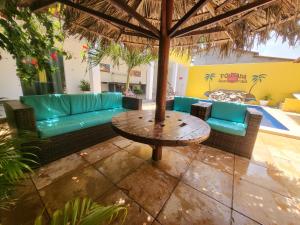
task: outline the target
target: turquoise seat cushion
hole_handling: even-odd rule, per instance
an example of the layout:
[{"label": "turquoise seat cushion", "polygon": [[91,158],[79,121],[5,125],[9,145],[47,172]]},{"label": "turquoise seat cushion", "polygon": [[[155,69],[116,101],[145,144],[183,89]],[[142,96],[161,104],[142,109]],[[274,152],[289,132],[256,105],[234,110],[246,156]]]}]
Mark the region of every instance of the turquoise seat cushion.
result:
[{"label": "turquoise seat cushion", "polygon": [[234,122],[230,121],[213,118],[209,118],[206,122],[209,124],[212,129],[225,133],[231,134],[234,135],[245,136],[246,134],[247,125],[243,123]]},{"label": "turquoise seat cushion", "polygon": [[71,109],[69,97],[68,95],[54,94],[52,95],[40,95],[26,96],[22,96],[20,99],[23,103],[32,107],[33,107],[35,115],[37,121],[55,118],[60,117],[67,116],[71,114]]},{"label": "turquoise seat cushion", "polygon": [[116,92],[109,92],[105,93],[102,93],[101,95],[102,109],[109,109],[122,108],[122,93]]},{"label": "turquoise seat cushion", "polygon": [[73,95],[69,95],[70,99],[71,107],[71,114],[76,114],[89,112],[93,111],[97,111],[102,109],[101,100],[101,95],[99,94],[71,94]]},{"label": "turquoise seat cushion", "polygon": [[47,138],[82,129],[111,122],[112,117],[118,114],[128,110],[121,108],[113,109],[97,111],[73,115],[40,121],[37,122],[37,126],[40,138]]},{"label": "turquoise seat cushion", "polygon": [[174,110],[177,111],[183,112],[190,113],[191,109],[191,105],[199,102],[199,99],[197,98],[185,97],[175,96],[174,101]]},{"label": "turquoise seat cushion", "polygon": [[244,104],[235,103],[223,102],[214,101],[212,104],[211,118],[212,117],[217,119],[221,119],[239,123],[244,123],[245,118],[247,109],[247,106]]}]

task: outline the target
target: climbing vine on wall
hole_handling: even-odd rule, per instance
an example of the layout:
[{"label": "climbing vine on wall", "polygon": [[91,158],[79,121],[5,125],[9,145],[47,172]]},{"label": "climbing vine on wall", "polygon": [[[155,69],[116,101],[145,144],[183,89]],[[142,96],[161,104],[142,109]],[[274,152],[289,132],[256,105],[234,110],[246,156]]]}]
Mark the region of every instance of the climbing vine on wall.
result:
[{"label": "climbing vine on wall", "polygon": [[[33,13],[28,7],[18,7],[20,0],[0,0],[0,48],[11,54],[16,61],[17,69],[17,74],[22,81],[29,82],[33,81],[39,72],[43,71],[47,73],[55,72],[56,68],[51,61],[57,61],[57,54],[66,54],[63,50],[61,44],[63,42],[64,38],[59,19],[51,15],[51,11],[47,11],[46,13]],[[0,55],[0,61],[1,59],[1,53]]]}]

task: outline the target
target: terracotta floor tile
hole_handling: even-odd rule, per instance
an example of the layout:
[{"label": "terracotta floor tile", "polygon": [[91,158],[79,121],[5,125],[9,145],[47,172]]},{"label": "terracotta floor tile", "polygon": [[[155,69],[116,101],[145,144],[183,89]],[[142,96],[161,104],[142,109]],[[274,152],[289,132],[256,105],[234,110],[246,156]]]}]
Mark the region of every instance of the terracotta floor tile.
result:
[{"label": "terracotta floor tile", "polygon": [[199,192],[188,186],[182,183],[180,183],[172,194],[158,218],[159,222],[163,225],[205,225],[230,225],[231,209],[223,205]]},{"label": "terracotta floor tile", "polygon": [[134,142],[121,136],[117,136],[117,137],[110,139],[109,142],[115,145],[120,148],[125,148]]},{"label": "terracotta floor tile", "polygon": [[191,159],[188,157],[184,155],[178,153],[169,149],[163,149],[162,156],[162,160],[158,161],[152,161],[154,160],[149,161],[152,165],[153,166],[162,170],[170,175],[175,177],[178,178],[182,176],[184,172],[188,169]]},{"label": "terracotta floor tile", "polygon": [[201,146],[182,146],[178,147],[163,147],[166,149],[175,151],[190,158],[191,159],[193,159],[198,152],[200,150]]},{"label": "terracotta floor tile", "polygon": [[233,210],[232,215],[232,225],[260,225],[260,224],[256,222],[251,219],[248,218]]},{"label": "terracotta floor tile", "polygon": [[145,163],[145,161],[135,156],[130,154],[126,151],[119,151],[108,157],[102,160],[97,162],[94,166],[105,175],[113,182],[116,183],[119,181],[128,174],[133,171],[137,168],[143,163]]},{"label": "terracotta floor tile", "polygon": [[155,220],[152,224],[153,225],[162,225],[162,224]]},{"label": "terracotta floor tile", "polygon": [[226,152],[222,151],[218,149],[203,145],[196,156],[195,160],[196,159],[212,166],[219,170],[232,174],[233,174],[234,156],[233,154]]},{"label": "terracotta floor tile", "polygon": [[136,142],[133,142],[130,146],[126,147],[125,150],[134,155],[145,160],[147,160],[151,159],[152,155],[152,148],[148,145]]},{"label": "terracotta floor tile", "polygon": [[[33,184],[30,179],[24,182],[19,186],[17,187],[16,192],[13,196],[13,198],[17,198],[16,205],[10,208],[8,211],[0,210],[0,224],[5,225],[30,225],[34,224],[35,218],[40,215],[43,211],[44,207],[36,190]],[[44,213],[44,221],[48,221],[48,217],[46,213]]]},{"label": "terracotta floor tile", "polygon": [[237,180],[234,185],[234,193],[233,208],[238,211],[260,223],[266,225],[294,225],[299,224],[300,216],[300,204],[294,200],[283,196],[265,189],[253,184],[243,180]]},{"label": "terracotta floor tile", "polygon": [[[125,194],[120,190],[116,188],[115,188],[107,193],[106,193],[104,197],[98,200],[99,203],[105,205],[118,204],[122,203],[122,205],[126,206],[128,211],[125,221],[123,225],[149,225],[153,223],[154,218],[142,208],[132,200]],[[116,220],[112,225],[120,225],[123,218],[121,216],[120,219]]]},{"label": "terracotta floor tile", "polygon": [[300,197],[300,173],[293,166],[290,162],[282,159],[282,164],[270,165],[267,168],[253,163],[250,161],[241,157],[235,156],[235,177],[238,179],[243,179],[255,184],[273,191],[285,196],[290,197],[294,196],[295,197]]},{"label": "terracotta floor tile", "polygon": [[66,202],[73,199],[77,197],[85,197],[87,196],[93,199],[97,199],[105,192],[112,188],[113,184],[106,179],[101,173],[91,166],[90,166],[83,169],[79,169],[71,173],[66,176],[59,179],[55,182],[47,186],[39,191],[42,199],[45,204],[48,211],[52,212],[56,209],[63,207]]},{"label": "terracotta floor tile", "polygon": [[146,164],[137,169],[137,171],[133,173],[121,181],[118,185],[127,194],[149,212],[152,216],[156,216],[159,212],[164,204],[171,194],[171,193],[177,182],[177,180],[158,169],[148,164]]},{"label": "terracotta floor tile", "polygon": [[116,152],[121,150],[121,149],[111,143],[110,144],[107,140],[106,142],[101,143],[86,149],[78,153],[78,154],[90,163],[92,164],[106,157],[111,155]]},{"label": "terracotta floor tile", "polygon": [[185,183],[206,194],[228,206],[231,207],[232,203],[233,178],[233,176],[229,174],[216,169],[213,167],[196,160],[194,160],[189,169],[184,176],[182,180]]},{"label": "terracotta floor tile", "polygon": [[32,176],[33,181],[38,189],[40,189],[50,184],[62,176],[78,168],[79,168],[83,167],[88,165],[87,164],[81,157],[76,154],[73,154],[53,162],[42,167],[36,170],[34,174]]}]

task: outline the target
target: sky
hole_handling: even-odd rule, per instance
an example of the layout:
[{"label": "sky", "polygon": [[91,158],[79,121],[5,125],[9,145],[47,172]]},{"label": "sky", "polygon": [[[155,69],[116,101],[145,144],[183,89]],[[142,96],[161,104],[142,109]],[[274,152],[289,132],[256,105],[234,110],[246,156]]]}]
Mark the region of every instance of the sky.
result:
[{"label": "sky", "polygon": [[268,56],[285,58],[289,58],[296,59],[300,57],[300,44],[298,41],[297,46],[292,47],[287,44],[289,43],[282,43],[282,38],[277,38],[277,41],[275,37],[275,34],[265,45],[261,44],[257,46],[257,44],[255,44],[254,48],[251,50],[258,52],[259,52],[260,55],[264,56]]}]

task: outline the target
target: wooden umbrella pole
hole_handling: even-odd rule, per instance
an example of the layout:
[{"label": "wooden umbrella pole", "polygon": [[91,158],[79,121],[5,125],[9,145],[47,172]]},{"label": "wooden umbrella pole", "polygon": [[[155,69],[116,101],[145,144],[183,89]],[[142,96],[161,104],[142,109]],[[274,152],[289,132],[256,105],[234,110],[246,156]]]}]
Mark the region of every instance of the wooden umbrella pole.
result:
[{"label": "wooden umbrella pole", "polygon": [[161,9],[161,26],[159,44],[158,72],[157,83],[156,104],[155,121],[160,122],[164,121],[165,117],[166,103],[167,92],[168,70],[169,59],[170,41],[169,31],[171,27],[173,11],[173,0],[162,0]]}]

